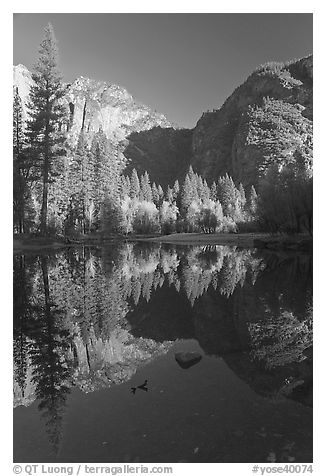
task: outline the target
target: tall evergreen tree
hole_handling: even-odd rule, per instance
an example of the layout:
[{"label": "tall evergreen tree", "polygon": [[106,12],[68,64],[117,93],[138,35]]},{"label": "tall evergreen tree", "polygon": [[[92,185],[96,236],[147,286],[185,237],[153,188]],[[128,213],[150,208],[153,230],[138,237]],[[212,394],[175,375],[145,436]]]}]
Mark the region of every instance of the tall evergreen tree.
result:
[{"label": "tall evergreen tree", "polygon": [[252,185],[250,192],[248,203],[249,212],[254,216],[256,214],[257,210],[257,206],[258,198],[257,193],[254,186]]},{"label": "tall evergreen tree", "polygon": [[140,191],[141,199],[150,202],[153,200],[151,184],[150,183],[149,175],[147,171],[145,171],[145,173],[141,176],[140,187]]},{"label": "tall evergreen tree", "polygon": [[241,209],[243,210],[246,204],[246,197],[244,188],[242,183],[240,181],[239,189],[238,187],[239,193],[239,200]]},{"label": "tall evergreen tree", "polygon": [[161,185],[158,185],[158,189],[157,187],[159,198],[159,204],[161,205],[163,201],[164,197],[164,193],[162,188]]},{"label": "tall evergreen tree", "polygon": [[[67,180],[65,181],[66,193],[60,192],[63,196],[69,197],[64,200],[69,204],[69,208],[67,218],[67,224],[69,229],[69,223],[74,229],[76,220],[79,224],[81,233],[85,233],[90,226],[89,221],[92,221],[89,216],[89,211],[94,203],[95,197],[92,185],[94,178],[94,172],[90,158],[90,153],[87,144],[84,132],[80,132],[76,149],[71,157],[69,157],[69,163],[67,176]],[[60,204],[64,207],[64,203]]]},{"label": "tall evergreen tree", "polygon": [[52,25],[49,23],[45,29],[45,35],[39,50],[40,55],[32,76],[34,83],[30,90],[30,101],[28,105],[30,119],[27,122],[27,131],[29,138],[30,152],[36,167],[39,171],[39,175],[42,185],[42,200],[40,222],[40,231],[43,235],[47,233],[48,205],[48,199],[49,185],[60,171],[60,162],[59,157],[65,154],[65,150],[63,147],[64,137],[59,131],[65,115],[64,109],[60,101],[64,95],[61,74],[58,67],[58,52],[56,40]]},{"label": "tall evergreen tree", "polygon": [[157,186],[155,182],[153,182],[152,187],[152,195],[154,204],[157,206],[159,205],[159,202],[160,198]]},{"label": "tall evergreen tree", "polygon": [[22,111],[22,104],[17,87],[14,94],[13,111],[13,177],[14,181],[13,185],[14,213],[14,226],[19,233],[23,233],[25,229],[26,199],[26,194],[28,193],[27,180],[29,172],[29,167],[27,166],[26,153],[26,140],[23,128]]},{"label": "tall evergreen tree", "polygon": [[130,180],[130,197],[131,199],[135,198],[139,199],[140,189],[140,184],[138,175],[136,169],[133,169],[132,172]]},{"label": "tall evergreen tree", "polygon": [[106,228],[114,228],[113,223],[107,226],[109,222],[114,221],[113,215],[117,216],[114,212],[110,219],[109,215],[117,208],[121,192],[121,175],[124,164],[120,154],[113,145],[107,138],[103,131],[99,130],[95,135],[92,142],[90,153],[90,163],[92,187],[91,188],[91,194],[94,198],[94,202],[95,214],[97,218],[97,228],[105,217],[106,224]]},{"label": "tall evergreen tree", "polygon": [[173,185],[172,192],[173,190],[173,198],[176,202],[177,201],[180,191],[180,187],[178,179],[177,181],[176,179]]},{"label": "tall evergreen tree", "polygon": [[217,201],[218,200],[217,191],[217,185],[215,181],[214,181],[210,189],[210,199],[214,201]]},{"label": "tall evergreen tree", "polygon": [[131,185],[129,176],[122,175],[121,177],[120,184],[120,198],[123,199],[128,196],[130,196],[130,191]]},{"label": "tall evergreen tree", "polygon": [[183,211],[186,211],[192,202],[198,200],[197,181],[197,177],[193,171],[192,167],[190,166],[189,170],[185,178],[182,189],[181,198],[181,205],[183,209]]},{"label": "tall evergreen tree", "polygon": [[13,113],[13,149],[16,156],[20,155],[25,144],[25,140],[23,128],[22,109],[22,103],[21,99],[19,95],[18,87],[16,87],[14,92]]},{"label": "tall evergreen tree", "polygon": [[176,205],[178,208],[179,210],[181,207],[181,200],[180,185],[178,180],[176,180],[173,185],[172,192],[173,190],[173,200],[175,201]]},{"label": "tall evergreen tree", "polygon": [[204,179],[203,181],[201,197],[202,201],[206,201],[210,199],[210,189],[208,185],[206,180]]},{"label": "tall evergreen tree", "polygon": [[171,189],[169,185],[168,185],[166,193],[166,200],[170,203],[174,202],[173,201],[173,189]]},{"label": "tall evergreen tree", "polygon": [[224,177],[220,177],[218,181],[218,199],[222,206],[224,215],[228,215],[233,219],[238,218],[240,201],[239,202],[240,192],[236,187],[232,178],[227,173]]}]

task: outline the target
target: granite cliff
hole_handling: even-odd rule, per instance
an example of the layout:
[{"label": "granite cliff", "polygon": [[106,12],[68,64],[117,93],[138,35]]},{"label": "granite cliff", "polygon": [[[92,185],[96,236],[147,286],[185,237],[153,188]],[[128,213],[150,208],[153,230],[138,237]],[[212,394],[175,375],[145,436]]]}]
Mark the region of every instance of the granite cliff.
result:
[{"label": "granite cliff", "polygon": [[[163,185],[172,184],[176,178],[181,179],[190,165],[210,182],[227,173],[247,187],[257,183],[271,163],[277,163],[279,168],[296,160],[299,156],[304,158],[306,168],[312,169],[312,146],[313,62],[312,55],[304,58],[284,63],[268,63],[256,69],[242,85],[237,88],[219,109],[205,112],[192,130],[177,128],[162,115],[139,103],[122,87],[81,77],[66,86],[67,92],[64,100],[67,113],[65,127],[70,145],[74,147],[82,130],[90,142],[97,131],[102,130],[114,146],[126,156],[127,172],[134,167],[141,173],[147,170],[152,178]],[[25,118],[29,87],[32,83],[31,73],[22,64],[14,67],[14,83],[22,98]]]},{"label": "granite cliff", "polygon": [[[66,122],[63,126],[66,130],[69,144],[73,147],[77,144],[79,134],[83,130],[90,143],[94,134],[100,130],[104,132],[110,141],[117,144],[132,133],[150,129],[154,127],[171,127],[172,125],[163,115],[136,101],[124,88],[117,85],[82,77],[78,77],[72,84],[65,84],[66,94],[63,101],[66,109]],[[27,118],[27,106],[29,90],[33,83],[31,72],[22,64],[14,66],[14,87],[18,88],[18,92],[22,100],[23,105],[24,117]]]},{"label": "granite cliff", "polygon": [[260,67],[240,86],[233,92],[220,109],[204,113],[193,130],[191,163],[195,170],[200,173],[207,179],[215,178],[228,172],[237,181],[241,181],[245,185],[256,184],[270,162],[278,162],[281,166],[292,160],[296,151],[303,150],[308,157],[312,159],[312,106],[313,64],[312,55],[297,61],[285,63],[268,63]]}]

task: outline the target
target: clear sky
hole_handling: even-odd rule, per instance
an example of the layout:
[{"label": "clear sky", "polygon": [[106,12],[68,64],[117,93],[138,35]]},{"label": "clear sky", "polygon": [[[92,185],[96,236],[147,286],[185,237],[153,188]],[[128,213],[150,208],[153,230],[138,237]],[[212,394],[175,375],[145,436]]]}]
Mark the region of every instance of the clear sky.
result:
[{"label": "clear sky", "polygon": [[248,14],[183,14],[139,14],[87,13],[39,14],[14,14],[14,64],[21,63],[31,69],[37,58],[39,45],[43,36],[43,29],[49,21],[53,24],[60,50],[60,65],[66,82],[71,82],[80,75],[124,86],[137,100],[166,115],[169,120],[183,127],[193,127],[204,110],[219,107],[237,86],[241,84],[256,67],[268,61],[282,61],[305,56],[312,53],[312,14]]}]

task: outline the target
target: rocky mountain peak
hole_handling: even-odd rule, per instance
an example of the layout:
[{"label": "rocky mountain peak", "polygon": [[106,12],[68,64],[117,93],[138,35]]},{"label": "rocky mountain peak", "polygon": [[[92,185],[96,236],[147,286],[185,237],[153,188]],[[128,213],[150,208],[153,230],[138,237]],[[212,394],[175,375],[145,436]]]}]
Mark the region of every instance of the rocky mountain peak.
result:
[{"label": "rocky mountain peak", "polygon": [[[75,146],[82,130],[90,144],[96,132],[102,130],[114,146],[118,146],[126,158],[126,163],[129,171],[135,167],[140,174],[147,170],[153,180],[163,185],[172,184],[176,178],[182,179],[190,165],[210,183],[226,173],[230,174],[236,182],[242,182],[245,187],[256,185],[271,163],[277,162],[281,167],[303,153],[306,164],[312,164],[313,75],[313,56],[303,58],[282,63],[270,62],[260,66],[229,96],[221,107],[204,113],[193,130],[179,129],[168,121],[165,116],[136,101],[128,91],[121,86],[102,81],[98,81],[80,76],[72,84],[68,84],[64,102],[67,113],[66,133],[71,146]],[[26,103],[30,86],[34,83],[26,66],[19,65],[14,68],[14,82],[22,99],[26,116]]]},{"label": "rocky mountain peak", "polygon": [[261,172],[272,162],[278,161],[284,163],[292,160],[295,154],[299,149],[312,158],[312,120],[313,100],[312,77],[312,55],[284,63],[270,62],[257,68],[242,85],[237,88],[218,110],[208,111],[200,118],[194,130],[192,138],[192,147],[193,153],[191,162],[194,169],[208,180],[215,179],[228,172],[236,181],[240,181],[246,186],[258,183]]},{"label": "rocky mountain peak", "polygon": [[[134,100],[133,96],[121,86],[80,76],[71,84],[66,84],[66,94],[63,101],[66,108],[67,126],[67,134],[70,145],[76,146],[80,132],[83,131],[90,143],[96,131],[102,130],[113,143],[117,143],[127,138],[129,134],[146,130],[156,127],[166,128],[172,126],[165,116]],[[17,87],[23,104],[24,117],[26,120],[28,113],[26,106],[30,89],[33,83],[32,76],[28,69],[22,65],[16,65],[14,69],[14,87]]]}]

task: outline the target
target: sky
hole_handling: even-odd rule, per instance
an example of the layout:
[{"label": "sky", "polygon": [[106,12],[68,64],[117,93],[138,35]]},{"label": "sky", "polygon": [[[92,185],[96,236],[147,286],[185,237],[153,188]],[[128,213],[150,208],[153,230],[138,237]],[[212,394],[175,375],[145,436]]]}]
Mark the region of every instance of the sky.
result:
[{"label": "sky", "polygon": [[161,14],[75,13],[14,13],[13,25],[14,39],[14,64],[23,64],[31,70],[37,59],[39,45],[43,37],[43,29],[50,21],[54,28],[60,52],[60,66],[65,82],[72,82],[78,75],[117,84],[124,87],[139,101],[164,114],[172,122],[182,127],[194,127],[203,112],[221,106],[234,89],[242,83],[257,66],[268,61],[284,61],[305,56],[312,53],[312,14],[295,13],[239,14],[205,13],[200,14],[182,13]]}]

